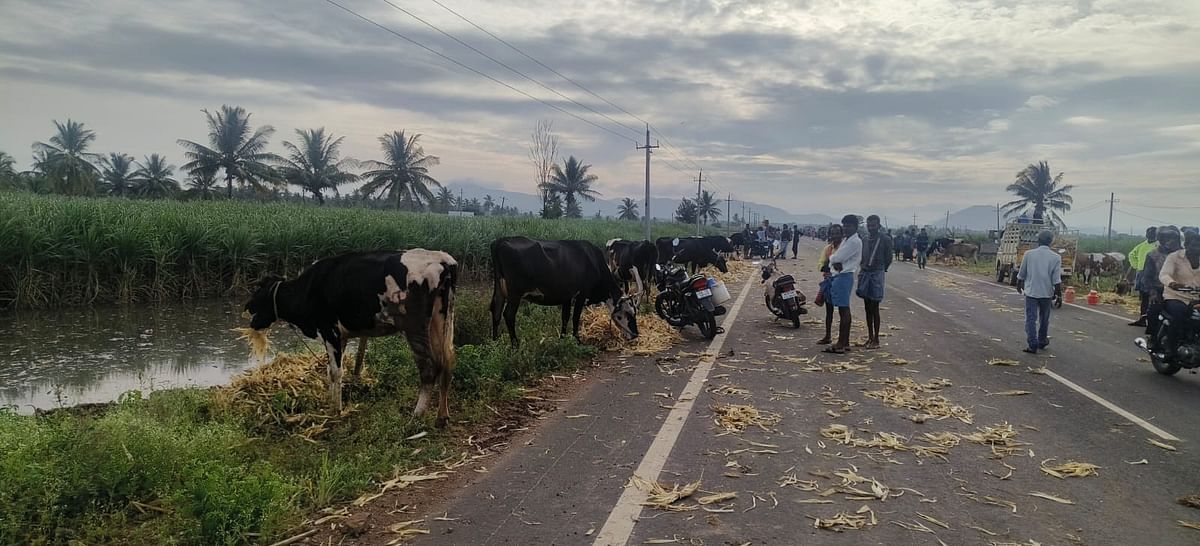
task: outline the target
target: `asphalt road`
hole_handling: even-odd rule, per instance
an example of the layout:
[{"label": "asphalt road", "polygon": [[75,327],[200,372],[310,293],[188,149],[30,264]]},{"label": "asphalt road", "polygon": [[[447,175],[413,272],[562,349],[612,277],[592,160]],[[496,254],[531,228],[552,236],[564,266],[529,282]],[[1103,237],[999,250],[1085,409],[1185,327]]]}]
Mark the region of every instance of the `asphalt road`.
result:
[{"label": "asphalt road", "polygon": [[[807,322],[798,331],[769,317],[757,283],[736,286],[725,334],[706,344],[692,328],[672,357],[617,358],[524,442],[478,471],[478,477],[427,510],[430,535],[414,540],[424,544],[943,544],[1200,544],[1200,531],[1178,526],[1177,520],[1200,521],[1200,511],[1175,504],[1178,496],[1200,493],[1200,432],[1188,421],[1200,391],[1200,377],[1184,373],[1172,378],[1157,375],[1130,341],[1140,332],[1113,311],[1068,307],[1053,314],[1050,349],[1036,356],[1023,355],[1022,302],[1010,289],[972,277],[896,264],[887,277],[883,348],[840,356],[819,353],[820,326]],[[679,512],[642,505],[648,494],[629,483],[634,476],[667,485],[700,482],[697,493],[674,504]],[[925,412],[887,404],[879,393],[897,385],[924,385],[911,394],[917,402],[955,409],[962,418],[914,417]],[[778,419],[734,433],[721,426],[718,410],[739,404]],[[781,262],[783,269],[798,276],[811,300],[815,287],[815,242],[805,241],[807,258]],[[1069,461],[1098,464],[1097,476],[1058,478],[1040,470]],[[1011,426],[1008,444],[984,445],[969,438],[986,426],[1006,431]],[[841,514],[866,520],[861,529],[830,530],[813,527]],[[856,440],[884,439],[890,446],[845,445],[846,431]],[[923,438],[948,432],[944,453],[923,452],[940,446]],[[696,499],[719,493],[736,493],[736,497],[701,506]],[[1016,360],[1016,365],[989,365],[991,359]],[[1176,447],[1174,452],[1151,444],[1149,438]]]}]

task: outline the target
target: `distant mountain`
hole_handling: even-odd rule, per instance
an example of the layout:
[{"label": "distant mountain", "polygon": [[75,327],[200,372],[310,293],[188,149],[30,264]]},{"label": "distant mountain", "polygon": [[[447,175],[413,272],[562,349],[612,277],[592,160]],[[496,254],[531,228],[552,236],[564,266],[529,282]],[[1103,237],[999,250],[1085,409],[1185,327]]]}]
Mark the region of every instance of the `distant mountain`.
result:
[{"label": "distant mountain", "polygon": [[[487,195],[491,195],[498,204],[502,203],[506,206],[514,206],[523,212],[536,212],[541,210],[541,196],[529,193],[515,192],[491,188],[481,183],[470,180],[449,181],[445,186],[457,195],[461,192],[463,197],[467,199],[477,198],[481,200]],[[833,221],[831,217],[821,214],[795,214],[773,206],[747,202],[746,207],[753,210],[773,223],[827,224]],[[622,199],[599,199],[595,202],[581,202],[583,216],[588,217],[593,216],[598,209],[603,217],[617,217],[617,209]],[[652,217],[659,219],[672,219],[681,198],[652,197],[650,204]],[[741,201],[736,201],[736,214],[741,214]],[[642,205],[642,198],[638,195],[639,211]]]},{"label": "distant mountain", "polygon": [[[969,207],[950,214],[948,220],[946,216],[929,219],[926,225],[941,228],[948,224],[952,230],[983,231],[997,229],[997,214],[995,206],[979,205]],[[1001,216],[1001,228],[1006,220]]]}]

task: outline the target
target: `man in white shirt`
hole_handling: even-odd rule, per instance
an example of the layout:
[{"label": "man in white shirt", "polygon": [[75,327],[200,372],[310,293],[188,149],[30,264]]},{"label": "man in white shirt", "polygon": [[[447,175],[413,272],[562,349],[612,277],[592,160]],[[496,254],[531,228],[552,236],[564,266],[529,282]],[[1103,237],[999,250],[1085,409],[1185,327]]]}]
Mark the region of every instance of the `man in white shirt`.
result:
[{"label": "man in white shirt", "polygon": [[1055,237],[1051,231],[1040,231],[1037,236],[1039,247],[1024,253],[1019,269],[1017,291],[1024,294],[1026,302],[1025,315],[1025,328],[1027,336],[1027,347],[1022,351],[1035,355],[1039,349],[1045,349],[1049,346],[1048,329],[1052,301],[1055,294],[1061,287],[1062,257],[1049,247]]},{"label": "man in white shirt", "polygon": [[854,288],[855,274],[859,269],[862,256],[862,241],[858,234],[859,222],[857,215],[847,214],[842,219],[843,232],[847,235],[829,260],[831,267],[836,273],[831,279],[829,294],[830,302],[839,310],[839,337],[837,343],[827,348],[822,352],[842,354],[849,348],[849,339],[852,318],[850,308],[851,294]]}]

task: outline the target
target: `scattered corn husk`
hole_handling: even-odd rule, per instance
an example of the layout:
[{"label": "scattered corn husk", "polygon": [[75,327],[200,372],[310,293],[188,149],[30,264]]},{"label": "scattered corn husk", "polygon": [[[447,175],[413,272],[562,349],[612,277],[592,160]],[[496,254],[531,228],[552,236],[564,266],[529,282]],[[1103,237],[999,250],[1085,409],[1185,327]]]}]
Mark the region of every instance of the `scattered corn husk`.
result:
[{"label": "scattered corn husk", "polygon": [[1194,522],[1181,520],[1177,520],[1177,524],[1182,527],[1188,528],[1196,530],[1200,530],[1200,522]]},{"label": "scattered corn husk", "polygon": [[1062,479],[1069,477],[1077,477],[1098,476],[1097,470],[1101,467],[1093,464],[1071,461],[1055,466],[1046,466],[1052,459],[1047,459],[1041,463],[1040,468],[1046,474]]},{"label": "scattered corn husk", "polygon": [[1177,503],[1187,507],[1196,508],[1200,509],[1200,495],[1187,495],[1177,499]]},{"label": "scattered corn husk", "polygon": [[1004,391],[989,393],[989,395],[1006,396],[1019,396],[1031,394],[1033,393],[1031,391],[1019,390],[1008,390]]},{"label": "scattered corn husk", "polygon": [[934,447],[908,444],[906,438],[897,434],[884,432],[875,434],[871,439],[856,437],[848,426],[840,424],[831,424],[822,428],[820,432],[823,437],[851,447],[870,448],[880,449],[885,455],[898,451],[911,452],[920,457],[944,457],[949,452],[948,448],[940,446]]},{"label": "scattered corn husk", "polygon": [[394,523],[388,527],[389,531],[400,536],[387,543],[390,546],[398,544],[419,535],[429,535],[430,531],[413,527],[415,525],[424,523],[423,519]]},{"label": "scattered corn husk", "polygon": [[724,429],[729,433],[740,433],[750,426],[755,426],[763,430],[767,430],[781,421],[781,415],[770,412],[761,411],[751,405],[719,404],[710,408],[714,414],[714,422]]},{"label": "scattered corn husk", "polygon": [[925,433],[924,436],[926,441],[945,447],[954,447],[960,444],[960,437],[952,432],[941,432],[939,433]]},{"label": "scattered corn husk", "polygon": [[270,341],[267,333],[268,329],[258,330],[246,327],[233,328],[234,332],[239,334],[238,340],[247,340],[250,346],[251,352],[251,357],[257,360],[261,363],[265,363],[266,356],[270,346]]},{"label": "scattered corn husk", "polygon": [[407,474],[398,475],[380,484],[380,489],[374,493],[370,493],[364,494],[351,503],[353,506],[361,507],[382,496],[392,490],[402,490],[418,482],[443,479],[451,474],[445,471],[437,471],[426,474],[418,474],[422,469],[419,468]]},{"label": "scattered corn husk", "polygon": [[994,455],[1001,457],[1012,455],[1021,451],[1021,447],[1029,444],[1016,441],[1017,432],[1008,422],[987,427],[977,428],[977,432],[960,436],[964,439],[990,447]]},{"label": "scattered corn husk", "polygon": [[824,529],[840,532],[848,529],[855,530],[860,530],[866,527],[877,525],[877,520],[874,513],[869,507],[865,505],[852,514],[841,512],[830,518],[820,518],[808,516],[814,520],[813,528]]},{"label": "scattered corn husk", "polygon": [[866,396],[884,401],[887,405],[919,411],[936,419],[953,418],[967,424],[973,424],[973,414],[961,406],[953,404],[943,396],[929,393],[935,393],[950,385],[949,381],[936,378],[924,384],[918,383],[910,377],[874,379],[872,382],[885,384],[883,389],[863,391]]},{"label": "scattered corn husk", "polygon": [[1161,448],[1166,450],[1173,451],[1177,451],[1177,448],[1175,446],[1161,442],[1151,438],[1146,439],[1150,444]]},{"label": "scattered corn husk", "polygon": [[698,498],[697,502],[702,505],[707,505],[731,500],[737,497],[737,492],[722,492]]},{"label": "scattered corn husk", "polygon": [[1066,499],[1045,493],[1041,492],[1032,492],[1027,495],[1041,498],[1062,504],[1073,505],[1076,503],[1071,500]]},{"label": "scattered corn husk", "polygon": [[631,341],[625,340],[603,306],[595,306],[586,308],[580,320],[580,338],[584,343],[595,346],[606,352],[621,352],[637,356],[649,355],[668,350],[683,339],[678,329],[671,326],[654,313],[639,313],[637,320],[639,338]]},{"label": "scattered corn husk", "polygon": [[945,529],[950,529],[949,525],[931,516],[918,512],[917,511],[917,516],[933,524],[941,527]]},{"label": "scattered corn husk", "polygon": [[747,279],[750,273],[754,272],[758,269],[748,261],[740,260],[727,260],[727,267],[728,271],[725,273],[720,272],[716,267],[711,266],[703,268],[700,271],[709,277],[713,277],[727,285],[731,285],[739,283]]},{"label": "scattered corn husk", "polygon": [[994,358],[987,361],[988,365],[1007,366],[1017,366],[1021,363],[1015,360]]},{"label": "scattered corn husk", "polygon": [[1041,375],[1045,375],[1047,371],[1047,368],[1043,366],[1044,367],[1039,367],[1035,368],[1031,367],[1027,367],[1027,372],[1032,374]]},{"label": "scattered corn husk", "polygon": [[701,482],[697,481],[686,485],[673,484],[669,490],[659,482],[650,482],[635,475],[630,479],[632,484],[647,493],[647,499],[640,504],[667,511],[686,511],[695,510],[697,506],[677,505],[673,503],[689,497],[697,491]]}]

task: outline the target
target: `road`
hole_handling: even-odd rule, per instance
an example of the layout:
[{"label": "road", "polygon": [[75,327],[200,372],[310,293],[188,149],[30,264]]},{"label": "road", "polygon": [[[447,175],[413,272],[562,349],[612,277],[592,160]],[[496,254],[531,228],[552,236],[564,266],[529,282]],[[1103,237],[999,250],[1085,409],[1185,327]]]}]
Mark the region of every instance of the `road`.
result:
[{"label": "road", "polygon": [[[1022,353],[1022,299],[1006,287],[962,274],[896,264],[887,277],[883,347],[839,356],[820,353],[821,327],[810,319],[798,331],[770,318],[754,280],[735,288],[723,334],[707,344],[690,328],[688,341],[667,357],[617,358],[527,437],[425,512],[429,535],[413,541],[419,544],[1005,544],[1200,544],[1200,531],[1178,526],[1177,520],[1200,521],[1200,511],[1176,504],[1175,498],[1200,492],[1200,431],[1190,422],[1191,404],[1200,399],[1200,378],[1184,373],[1172,378],[1157,375],[1130,341],[1139,332],[1114,312],[1070,306],[1053,314],[1051,349],[1035,356]],[[643,505],[648,493],[630,483],[633,476],[667,485],[700,482],[697,493],[675,503],[679,512]],[[733,433],[719,425],[718,409],[742,405],[778,420]],[[803,259],[780,262],[807,287],[814,287],[816,243],[806,239]],[[1057,478],[1040,469],[1071,461],[1098,465],[1097,476]],[[984,428],[1009,439],[986,445],[970,439]],[[887,404],[898,395],[931,414],[963,417],[918,417],[925,412]],[[818,529],[839,514],[862,528]],[[697,498],[731,492],[737,497],[700,506]],[[1016,360],[1016,365],[991,365],[992,359]],[[951,447],[924,440],[930,433]],[[1176,448],[1174,452],[1152,444],[1150,439]],[[886,445],[862,444],[874,438]]]}]

